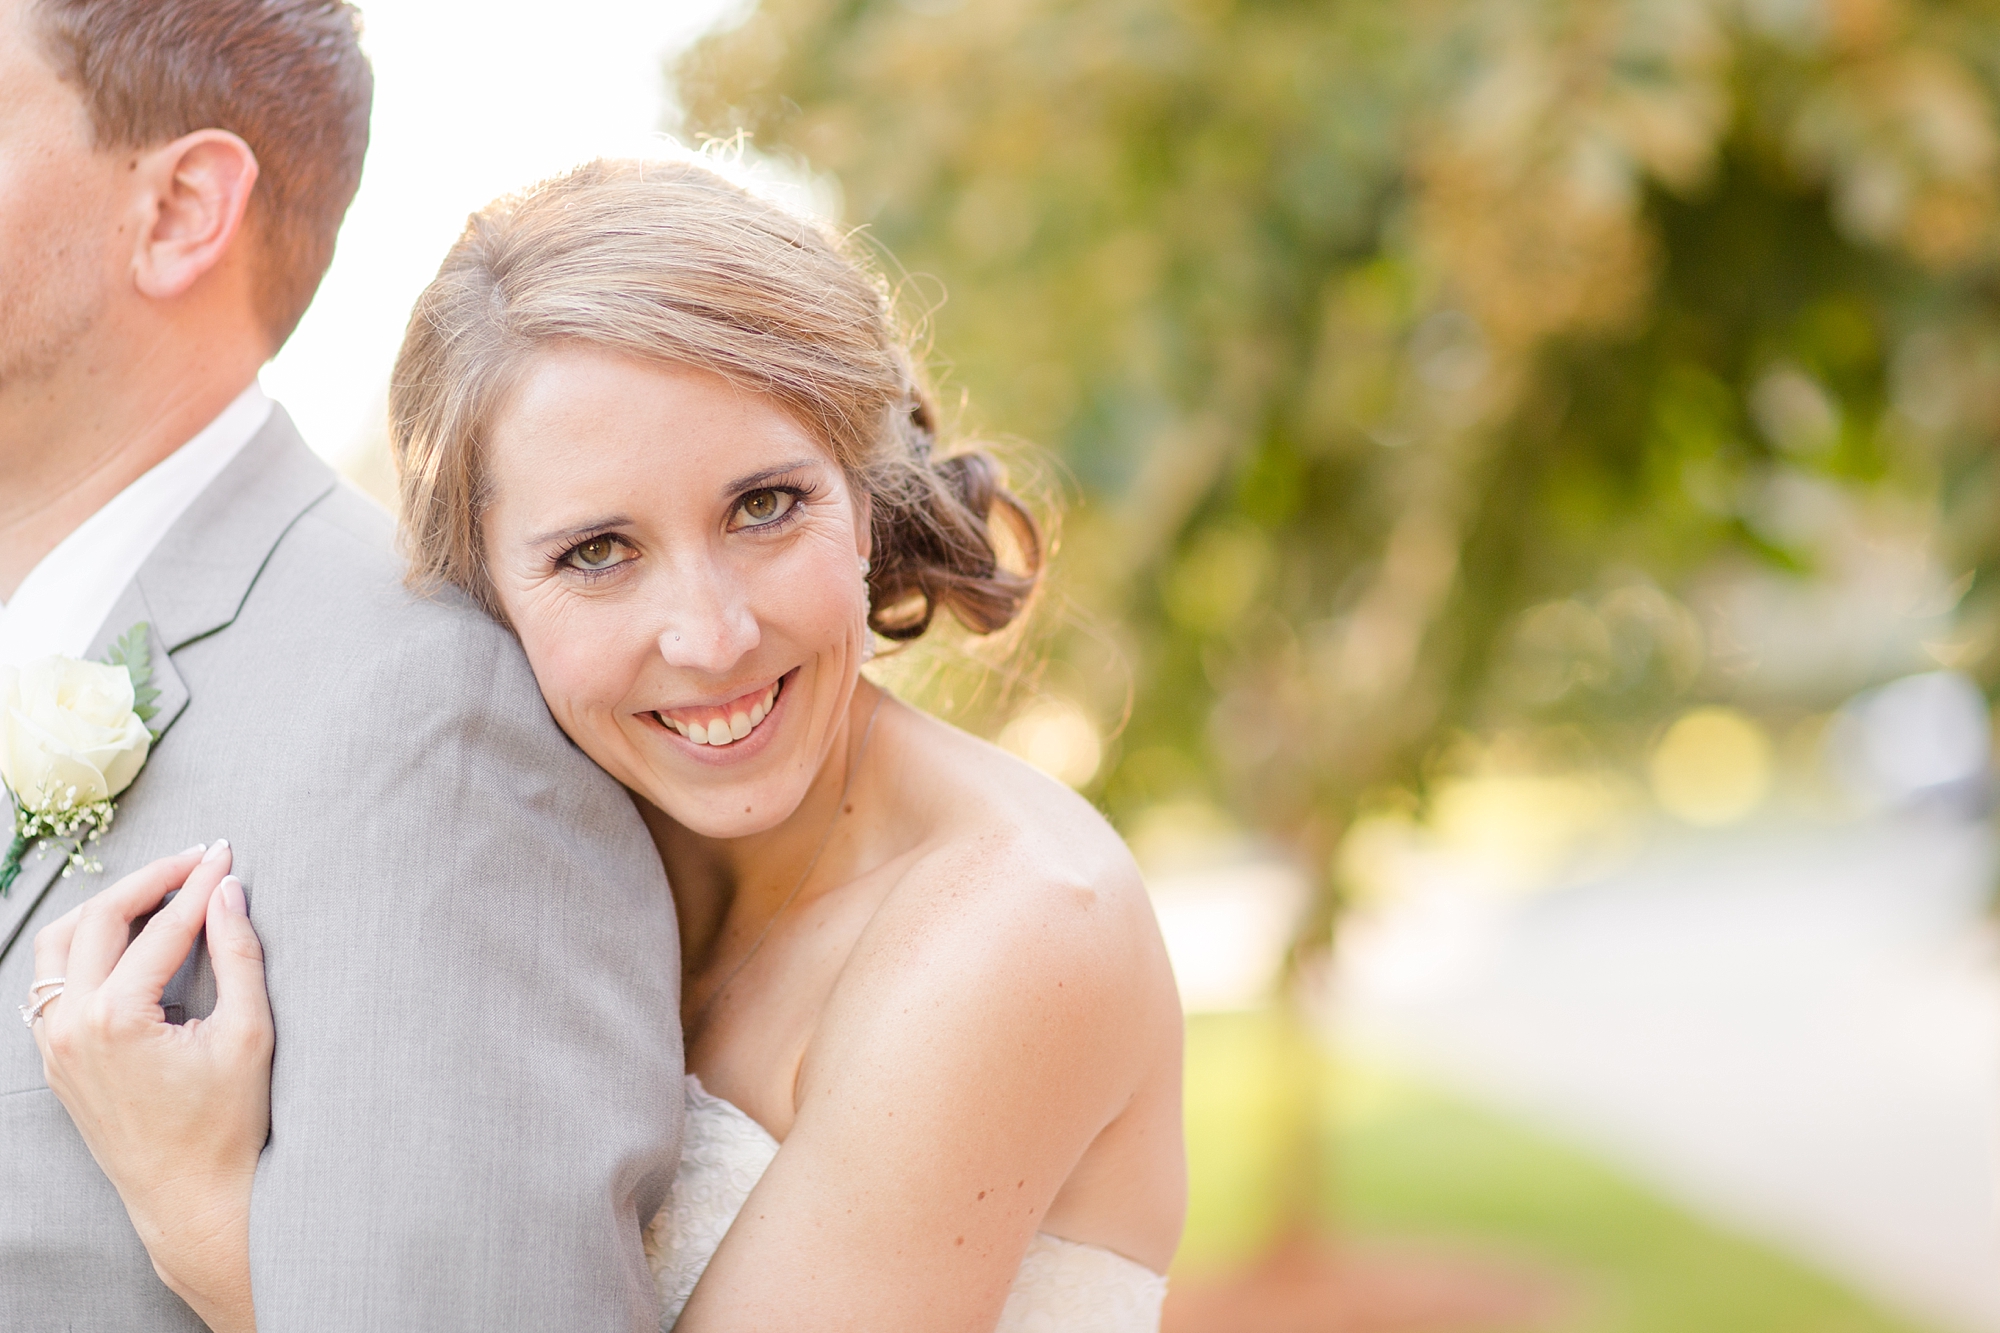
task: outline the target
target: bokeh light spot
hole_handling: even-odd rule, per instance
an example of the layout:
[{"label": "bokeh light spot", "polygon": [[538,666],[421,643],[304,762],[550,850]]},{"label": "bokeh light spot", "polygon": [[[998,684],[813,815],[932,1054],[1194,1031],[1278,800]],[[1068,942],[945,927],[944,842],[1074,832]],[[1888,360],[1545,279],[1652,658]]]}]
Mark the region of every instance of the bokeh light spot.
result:
[{"label": "bokeh light spot", "polygon": [[1046,696],[1034,702],[1010,720],[998,738],[1001,747],[1070,786],[1081,787],[1094,776],[1102,760],[1102,744],[1095,725],[1080,707],[1069,700]]},{"label": "bokeh light spot", "polygon": [[1655,797],[1664,810],[1688,823],[1712,827],[1736,822],[1755,810],[1769,793],[1772,776],[1772,748],[1767,734],[1755,721],[1731,707],[1708,706],[1687,711],[1668,728],[1651,756],[1649,775]]}]

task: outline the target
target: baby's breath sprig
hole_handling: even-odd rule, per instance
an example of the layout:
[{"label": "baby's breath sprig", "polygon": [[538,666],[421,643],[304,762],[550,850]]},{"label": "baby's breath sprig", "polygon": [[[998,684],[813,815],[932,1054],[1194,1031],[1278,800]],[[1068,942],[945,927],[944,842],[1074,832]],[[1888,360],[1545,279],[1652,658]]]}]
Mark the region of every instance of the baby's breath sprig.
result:
[{"label": "baby's breath sprig", "polygon": [[85,848],[99,841],[115,820],[115,805],[111,798],[79,803],[75,786],[59,794],[41,793],[40,808],[17,807],[14,837],[4,862],[0,864],[0,893],[11,887],[29,850],[47,850],[51,844],[67,844],[64,878],[79,870],[88,873],[101,873],[101,863],[86,853]]},{"label": "baby's breath sprig", "polygon": [[71,786],[59,795],[44,794],[41,809],[23,813],[17,822],[16,838],[45,849],[52,843],[68,843],[67,863],[62,873],[66,879],[75,869],[90,873],[101,873],[101,863],[86,854],[84,848],[101,840],[115,819],[115,803],[109,798],[85,802],[77,801],[77,788]]}]

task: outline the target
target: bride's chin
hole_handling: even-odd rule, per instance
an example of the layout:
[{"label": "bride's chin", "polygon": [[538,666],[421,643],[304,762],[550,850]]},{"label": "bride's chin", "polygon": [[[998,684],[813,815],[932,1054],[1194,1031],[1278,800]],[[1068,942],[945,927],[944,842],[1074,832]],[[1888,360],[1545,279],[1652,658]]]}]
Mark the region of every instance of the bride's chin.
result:
[{"label": "bride's chin", "polygon": [[776,801],[759,801],[753,797],[715,801],[689,801],[684,798],[653,802],[665,813],[683,827],[698,836],[721,841],[753,836],[768,832],[784,822],[795,807]]}]

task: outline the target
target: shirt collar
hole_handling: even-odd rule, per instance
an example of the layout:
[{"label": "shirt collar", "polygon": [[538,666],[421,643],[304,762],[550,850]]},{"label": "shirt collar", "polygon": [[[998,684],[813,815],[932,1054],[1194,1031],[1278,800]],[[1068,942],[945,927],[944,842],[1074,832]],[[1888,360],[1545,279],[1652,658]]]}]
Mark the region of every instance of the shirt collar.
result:
[{"label": "shirt collar", "polygon": [[20,665],[51,655],[81,656],[151,552],[193,502],[216,479],[270,418],[274,405],[254,380],[208,426],[110,500],[40,561],[0,611],[0,665]]}]

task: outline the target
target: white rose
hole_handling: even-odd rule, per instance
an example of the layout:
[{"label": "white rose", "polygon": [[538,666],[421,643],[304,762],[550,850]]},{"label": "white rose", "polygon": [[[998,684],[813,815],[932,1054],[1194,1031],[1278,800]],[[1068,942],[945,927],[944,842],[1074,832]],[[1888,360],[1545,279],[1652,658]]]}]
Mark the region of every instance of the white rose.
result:
[{"label": "white rose", "polygon": [[62,803],[74,787],[73,804],[80,806],[117,796],[132,782],[145,762],[150,746],[149,732],[134,711],[134,688],[126,668],[51,656],[21,668],[0,667],[0,777],[28,809],[41,811]]}]

